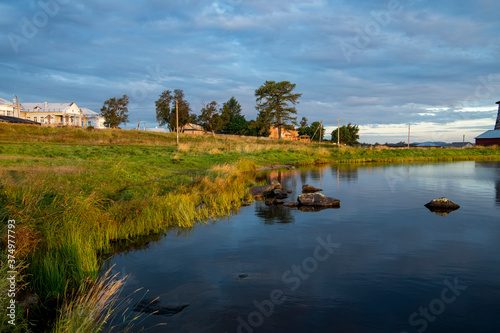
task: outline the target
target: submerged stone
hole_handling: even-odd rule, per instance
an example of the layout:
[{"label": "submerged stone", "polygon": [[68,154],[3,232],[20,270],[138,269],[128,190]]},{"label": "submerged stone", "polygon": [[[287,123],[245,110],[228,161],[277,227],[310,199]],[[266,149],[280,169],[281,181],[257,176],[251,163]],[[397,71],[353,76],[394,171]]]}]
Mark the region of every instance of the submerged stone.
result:
[{"label": "submerged stone", "polygon": [[459,205],[454,203],[448,199],[444,197],[436,199],[435,199],[424,205],[428,208],[434,208],[453,209],[457,209],[461,207]]},{"label": "submerged stone", "polygon": [[281,190],[282,188],[281,184],[277,181],[273,181],[271,184],[267,185],[253,187],[249,189],[251,195],[255,198],[263,197],[267,197],[272,194],[275,189]]},{"label": "submerged stone", "polygon": [[298,201],[300,206],[307,206],[328,207],[339,207],[340,205],[340,200],[334,198],[328,197],[322,194],[318,193],[309,193],[305,194],[302,194],[298,196]]},{"label": "submerged stone", "polygon": [[322,191],[322,189],[316,188],[310,185],[306,185],[308,184],[302,186],[302,193],[313,193],[317,192]]},{"label": "submerged stone", "polygon": [[136,304],[133,310],[137,312],[149,313],[155,315],[173,315],[181,311],[190,304],[164,304],[160,303],[158,296],[157,298],[150,298],[142,300]]},{"label": "submerged stone", "polygon": [[424,205],[430,210],[430,211],[436,214],[441,216],[445,216],[452,212],[453,211],[459,209],[460,207],[458,204],[454,203],[448,199],[444,197],[442,198],[435,199]]},{"label": "submerged stone", "polygon": [[274,189],[272,192],[274,198],[279,199],[284,199],[288,197],[288,193],[280,189]]}]

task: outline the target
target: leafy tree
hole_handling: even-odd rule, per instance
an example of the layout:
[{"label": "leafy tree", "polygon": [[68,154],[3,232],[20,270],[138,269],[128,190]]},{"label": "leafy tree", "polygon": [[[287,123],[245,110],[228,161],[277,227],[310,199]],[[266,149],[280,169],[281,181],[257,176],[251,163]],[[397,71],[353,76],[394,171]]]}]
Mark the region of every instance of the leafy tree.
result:
[{"label": "leafy tree", "polygon": [[297,125],[296,119],[293,115],[297,113],[295,106],[289,106],[289,102],[293,105],[299,104],[298,100],[303,94],[292,93],[296,86],[288,81],[274,82],[276,81],[267,81],[255,91],[257,106],[259,113],[257,122],[260,122],[261,130],[274,126],[278,129],[278,138],[281,138],[281,128],[289,123]]},{"label": "leafy tree", "polygon": [[[357,125],[351,125],[351,122],[347,125],[341,126],[340,129],[340,143],[347,144],[353,144],[358,142],[359,137],[358,133],[359,129]],[[338,133],[338,129],[335,129],[332,133],[332,141],[335,142],[337,141]]]},{"label": "leafy tree", "polygon": [[217,102],[213,101],[206,105],[204,104],[204,106],[201,111],[201,116],[200,114],[199,120],[201,120],[203,125],[205,129],[211,131],[214,136],[214,131],[219,130],[222,126],[222,121],[220,111],[218,108]]},{"label": "leafy tree", "polygon": [[270,121],[266,114],[266,110],[260,110],[257,116],[256,120],[252,120],[249,124],[249,129],[252,134],[252,136],[264,136],[266,137],[270,135],[270,128],[271,126]]},{"label": "leafy tree", "polygon": [[300,123],[300,126],[298,130],[298,134],[301,135],[307,135],[311,137],[314,133],[314,128],[313,130],[311,126],[308,126],[306,117],[302,117],[302,119]]},{"label": "leafy tree", "polygon": [[[155,101],[156,109],[156,119],[161,127],[162,126],[167,125],[169,131],[173,131],[175,128],[175,124],[171,127],[171,122],[172,112],[173,111],[173,116],[175,122],[175,102],[172,95],[170,90],[164,90],[159,96],[159,100]],[[174,109],[172,110],[172,106]]]},{"label": "leafy tree", "polygon": [[128,123],[128,106],[129,98],[127,95],[123,95],[121,98],[117,98],[113,97],[105,101],[101,110],[101,114],[105,119],[105,125],[111,128],[115,128],[122,123]]},{"label": "leafy tree", "polygon": [[[321,122],[316,121],[311,124],[311,125],[307,126],[307,118],[303,117],[301,122],[301,126],[298,131],[300,136],[301,135],[306,135],[310,136],[312,141],[319,141],[320,131],[318,128],[321,124]],[[325,132],[325,128],[321,125],[321,140],[323,141],[324,136]]]},{"label": "leafy tree", "polygon": [[246,135],[248,131],[248,122],[243,115],[239,114],[236,114],[232,119],[228,126],[228,129],[230,133],[238,135]]},{"label": "leafy tree", "polygon": [[[315,121],[310,126],[310,132],[312,132],[311,136],[311,140],[314,141],[319,141],[320,135],[321,133],[321,141],[323,141],[325,132],[325,128],[322,126],[321,122]],[[318,128],[321,126],[321,129]]]},{"label": "leafy tree", "polygon": [[245,132],[245,135],[252,136],[258,136],[260,135],[265,136],[269,136],[270,133],[268,127],[267,130],[263,128],[261,124],[257,120],[251,119],[247,124],[247,128]]},{"label": "leafy tree", "polygon": [[156,118],[160,126],[167,125],[170,132],[176,130],[176,101],[178,101],[179,127],[181,127],[190,122],[193,122],[196,116],[191,113],[191,109],[189,103],[185,99],[183,91],[179,89],[175,89],[174,94],[169,90],[165,90],[159,95],[159,99],[155,101],[156,109]]},{"label": "leafy tree", "polygon": [[236,134],[230,131],[229,126],[235,116],[240,115],[241,115],[241,106],[235,98],[233,95],[227,102],[223,103],[222,110],[221,108],[221,113],[222,129],[229,131],[229,133],[234,134]]},{"label": "leafy tree", "polygon": [[308,119],[306,117],[302,117],[301,121],[300,122],[300,128],[306,128],[308,126],[307,121],[308,123]]}]

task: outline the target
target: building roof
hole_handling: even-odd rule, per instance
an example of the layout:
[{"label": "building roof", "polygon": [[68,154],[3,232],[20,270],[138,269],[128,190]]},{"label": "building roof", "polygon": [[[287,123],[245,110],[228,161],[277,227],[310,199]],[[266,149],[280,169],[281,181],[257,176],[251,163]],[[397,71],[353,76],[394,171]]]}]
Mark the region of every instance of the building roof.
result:
[{"label": "building roof", "polygon": [[4,99],[0,98],[0,105],[6,105],[13,106],[15,105],[11,102]]},{"label": "building roof", "polygon": [[416,145],[416,147],[442,147],[443,145],[442,143],[438,142],[424,142]]},{"label": "building roof", "polygon": [[460,148],[465,147],[469,145],[473,145],[472,143],[468,142],[454,142],[450,144],[449,147],[456,148]]},{"label": "building roof", "polygon": [[40,125],[40,123],[29,120],[16,117],[6,116],[0,116],[0,122],[14,123],[18,123],[31,124]]},{"label": "building roof", "polygon": [[101,116],[100,114],[87,108],[81,108],[82,114],[87,117],[97,117]]},{"label": "building roof", "polygon": [[500,139],[500,130],[490,130],[483,133],[474,139]]},{"label": "building roof", "polygon": [[146,128],[146,131],[155,132],[165,133],[168,132],[164,129],[166,128],[161,128],[155,127],[157,128]]},{"label": "building roof", "polygon": [[189,123],[182,127],[183,130],[189,130],[204,131],[203,127],[200,125]]},{"label": "building roof", "polygon": [[51,103],[44,102],[40,103],[19,103],[20,107],[22,108],[21,111],[40,112],[45,112],[64,111],[71,107],[71,105],[75,103]]}]

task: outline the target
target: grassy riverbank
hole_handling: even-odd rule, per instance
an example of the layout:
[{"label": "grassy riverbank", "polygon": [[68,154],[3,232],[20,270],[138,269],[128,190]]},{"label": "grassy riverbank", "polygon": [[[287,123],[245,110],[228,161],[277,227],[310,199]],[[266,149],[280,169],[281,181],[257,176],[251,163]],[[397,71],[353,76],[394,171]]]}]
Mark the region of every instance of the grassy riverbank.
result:
[{"label": "grassy riverbank", "polygon": [[[242,200],[249,199],[247,189],[254,181],[244,173],[262,166],[278,164],[300,165],[337,162],[349,163],[378,162],[476,160],[500,160],[500,149],[490,148],[425,150],[421,149],[367,149],[282,141],[261,140],[254,138],[222,138],[209,136],[197,137],[181,136],[179,147],[175,143],[175,135],[169,134],[117,130],[89,131],[81,129],[63,128],[52,129],[29,126],[0,124],[0,215],[3,239],[0,257],[2,261],[0,279],[5,280],[6,226],[9,219],[16,221],[16,258],[25,286],[15,295],[18,301],[34,291],[42,299],[38,306],[21,316],[23,309],[17,308],[18,331],[26,331],[28,324],[47,306],[62,309],[53,331],[61,332],[67,330],[80,320],[75,309],[84,300],[100,271],[103,256],[113,252],[114,242],[140,235],[163,232],[172,226],[187,227],[198,221],[217,216],[224,216],[239,208]],[[2,330],[13,331],[6,322],[7,318],[2,311]],[[90,317],[99,324],[99,313],[85,313],[81,316]],[[8,288],[0,283],[0,293],[4,296]],[[6,308],[7,297],[2,297],[2,309]],[[38,328],[49,323],[37,322]]]}]

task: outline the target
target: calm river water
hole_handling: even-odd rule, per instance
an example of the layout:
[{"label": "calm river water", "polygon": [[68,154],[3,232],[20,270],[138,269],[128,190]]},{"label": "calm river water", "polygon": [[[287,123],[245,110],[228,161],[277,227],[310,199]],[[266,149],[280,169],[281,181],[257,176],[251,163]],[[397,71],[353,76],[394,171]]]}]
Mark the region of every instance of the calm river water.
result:
[{"label": "calm river water", "polygon": [[[197,226],[187,232],[172,231],[160,239],[150,241],[146,248],[115,255],[107,264],[116,264],[114,271],[131,275],[122,295],[128,295],[141,286],[145,290],[132,294],[133,304],[143,298],[158,297],[162,304],[190,304],[175,315],[147,315],[137,328],[146,327],[148,332],[422,332],[500,332],[500,162],[455,162],[451,163],[382,165],[339,165],[268,172],[260,176],[280,180],[284,188],[293,192],[287,201],[295,201],[303,183],[324,189],[321,193],[341,200],[341,208],[311,212],[280,206],[267,206],[262,202],[255,202],[229,218]],[[423,206],[432,199],[445,196],[462,207],[444,217],[433,213]]]}]

